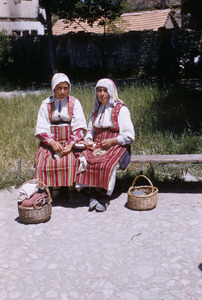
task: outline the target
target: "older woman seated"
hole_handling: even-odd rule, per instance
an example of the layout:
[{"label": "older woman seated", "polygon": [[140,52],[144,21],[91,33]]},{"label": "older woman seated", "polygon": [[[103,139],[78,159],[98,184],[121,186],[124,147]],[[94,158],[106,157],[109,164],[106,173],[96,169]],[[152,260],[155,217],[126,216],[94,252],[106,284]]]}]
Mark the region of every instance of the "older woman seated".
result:
[{"label": "older woman seated", "polygon": [[85,143],[88,148],[83,153],[79,160],[79,167],[75,185],[78,191],[87,186],[90,187],[94,187],[96,191],[90,198],[89,211],[96,209],[96,211],[106,211],[108,204],[108,198],[112,193],[114,189],[116,177],[116,170],[120,167],[125,169],[130,160],[130,144],[134,142],[135,134],[129,111],[124,102],[118,98],[117,89],[113,81],[106,78],[98,81],[95,90],[95,94],[94,109],[91,115],[85,139]]},{"label": "older woman seated", "polygon": [[52,79],[52,96],[43,101],[39,110],[35,134],[36,137],[40,139],[40,142],[36,156],[36,168],[34,177],[49,187],[70,187],[74,185],[76,170],[76,166],[79,155],[74,150],[73,145],[81,140],[82,140],[87,127],[85,117],[79,100],[70,95],[71,91],[71,85],[68,77],[62,73],[56,73]]}]

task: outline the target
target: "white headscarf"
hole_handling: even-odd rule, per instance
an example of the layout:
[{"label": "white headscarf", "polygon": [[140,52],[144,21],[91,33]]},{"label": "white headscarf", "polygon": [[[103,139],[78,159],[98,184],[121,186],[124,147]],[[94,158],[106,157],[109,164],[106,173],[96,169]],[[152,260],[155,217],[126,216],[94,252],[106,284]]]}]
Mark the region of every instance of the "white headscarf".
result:
[{"label": "white headscarf", "polygon": [[[118,98],[118,94],[117,89],[115,84],[111,79],[105,78],[104,79],[100,79],[97,83],[95,89],[95,93],[94,110],[92,114],[96,111],[98,110],[98,113],[96,118],[94,122],[94,126],[98,128],[105,128],[109,127],[113,125],[112,118],[111,120],[112,107],[116,106],[119,103],[123,103],[123,101]],[[108,102],[107,105],[104,105],[99,102],[97,98],[97,87],[106,87],[110,97]]]},{"label": "white headscarf", "polygon": [[57,85],[62,82],[67,82],[69,85],[69,95],[71,92],[71,84],[69,78],[63,73],[56,73],[52,78],[51,83],[51,87],[53,95],[54,95],[54,90]]},{"label": "white headscarf", "polygon": [[96,111],[100,105],[100,103],[97,98],[97,87],[103,87],[107,88],[107,90],[110,96],[109,101],[107,105],[112,107],[117,105],[118,103],[123,102],[123,101],[118,98],[118,94],[117,89],[115,84],[112,80],[107,78],[103,78],[98,81],[95,88],[95,98],[94,107],[94,111]]}]

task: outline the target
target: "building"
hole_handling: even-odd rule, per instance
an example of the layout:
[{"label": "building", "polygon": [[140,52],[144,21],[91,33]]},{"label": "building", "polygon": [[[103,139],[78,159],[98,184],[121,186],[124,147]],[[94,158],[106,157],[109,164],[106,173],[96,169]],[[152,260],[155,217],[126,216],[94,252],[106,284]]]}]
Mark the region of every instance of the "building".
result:
[{"label": "building", "polygon": [[[132,13],[126,13],[122,14],[120,20],[114,23],[118,32],[139,31],[148,30],[152,30],[157,31],[159,27],[165,27],[168,29],[181,27],[177,20],[173,11],[169,9],[164,10],[144,11]],[[53,34],[56,35],[66,34],[67,33],[72,32],[76,33],[82,31],[90,33],[104,34],[104,30],[103,26],[98,25],[98,21],[93,24],[93,27],[91,27],[85,22],[78,22],[77,20],[70,24],[69,24],[64,20],[58,20],[53,27]],[[105,32],[113,32],[108,26]]]},{"label": "building", "polygon": [[39,0],[0,0],[0,31],[6,31],[10,35],[18,36],[37,35],[43,35],[45,31],[44,26],[39,20],[39,15],[45,16],[44,10],[39,10]]}]

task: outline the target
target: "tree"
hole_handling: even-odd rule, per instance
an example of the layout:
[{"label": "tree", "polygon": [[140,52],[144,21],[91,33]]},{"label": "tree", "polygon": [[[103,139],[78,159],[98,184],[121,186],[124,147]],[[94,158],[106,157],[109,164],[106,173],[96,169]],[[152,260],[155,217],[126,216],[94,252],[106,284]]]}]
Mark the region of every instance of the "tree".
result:
[{"label": "tree", "polygon": [[53,40],[52,27],[52,23],[51,19],[53,14],[63,17],[65,14],[65,17],[68,13],[73,16],[74,15],[73,13],[75,9],[75,4],[79,1],[71,0],[39,0],[39,3],[40,7],[44,8],[46,13],[46,22],[48,35],[49,49],[50,57],[50,61],[52,72],[54,75],[57,71],[56,54],[54,45]]},{"label": "tree", "polygon": [[182,24],[184,28],[198,29],[201,30],[202,28],[202,19],[201,15],[202,7],[202,1],[200,0],[182,0]]},{"label": "tree", "polygon": [[[106,32],[106,28],[107,26],[111,28],[112,29],[114,27],[113,21],[120,17],[123,11],[126,0],[112,0],[114,1],[106,0],[82,0],[84,1],[79,1],[76,6],[76,10],[79,21],[80,22],[85,22],[87,19],[87,23],[92,27],[95,21],[98,21],[98,25],[102,26],[104,27],[104,31],[102,47],[102,67],[105,67],[106,58],[105,55],[105,49],[106,41],[105,43]],[[71,23],[71,20],[67,18],[67,20]]]},{"label": "tree", "polygon": [[95,21],[99,20],[98,24],[104,27],[104,34],[105,32],[107,23],[114,20],[119,17],[123,11],[124,3],[127,1],[119,0],[110,1],[108,0],[82,0],[84,1],[79,1],[77,4],[77,13],[79,16],[79,22],[88,20],[87,21],[87,22],[91,27]]},{"label": "tree", "polygon": [[57,72],[56,57],[55,48],[53,43],[52,24],[51,19],[53,15],[57,15],[60,19],[65,19],[70,22],[74,21],[75,19],[79,19],[79,22],[86,21],[92,26],[95,21],[98,20],[100,25],[104,26],[104,33],[105,31],[106,23],[111,20],[113,20],[120,16],[122,12],[123,6],[126,0],[78,0],[39,0],[40,7],[44,8],[46,12],[47,29],[48,33],[49,42],[50,58],[51,66],[53,74]]}]

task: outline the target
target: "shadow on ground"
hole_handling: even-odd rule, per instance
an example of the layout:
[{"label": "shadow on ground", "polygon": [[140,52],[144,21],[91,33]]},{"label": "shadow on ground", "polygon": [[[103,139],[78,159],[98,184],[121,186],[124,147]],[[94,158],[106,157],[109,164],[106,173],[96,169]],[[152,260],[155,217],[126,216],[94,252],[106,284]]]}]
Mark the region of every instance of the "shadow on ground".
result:
[{"label": "shadow on ground", "polygon": [[60,206],[72,208],[83,207],[88,207],[89,203],[89,197],[83,193],[82,192],[78,192],[75,190],[70,190],[67,188],[63,188],[65,189],[61,189],[57,194],[57,192],[52,194],[52,206]]},{"label": "shadow on ground", "polygon": [[[202,193],[202,181],[192,182],[193,181],[187,182],[185,181],[180,179],[170,180],[166,180],[162,182],[152,178],[149,178],[154,186],[158,188],[159,192],[164,193]],[[126,193],[133,183],[134,177],[131,176],[124,180],[122,180],[118,178],[116,184],[115,191],[113,192],[117,194]],[[138,181],[136,185],[140,186],[144,185],[149,185],[149,183],[144,180],[140,179],[138,179]]]}]

